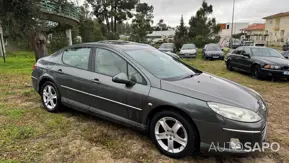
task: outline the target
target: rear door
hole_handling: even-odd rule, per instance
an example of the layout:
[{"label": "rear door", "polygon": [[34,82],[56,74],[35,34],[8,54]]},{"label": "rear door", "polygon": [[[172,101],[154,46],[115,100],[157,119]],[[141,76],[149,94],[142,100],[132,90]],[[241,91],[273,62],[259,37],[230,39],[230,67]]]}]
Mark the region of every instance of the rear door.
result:
[{"label": "rear door", "polygon": [[65,102],[70,104],[74,106],[83,106],[88,104],[88,95],[84,93],[90,89],[91,82],[89,76],[91,72],[89,70],[91,66],[91,59],[93,51],[93,48],[89,47],[73,47],[67,49],[63,51],[62,57],[61,64],[53,67],[53,68],[56,73],[56,80],[60,83],[60,88],[59,88],[62,98]]},{"label": "rear door", "polygon": [[[91,111],[98,112],[100,111],[104,113],[113,118],[120,119],[124,118],[128,120],[140,123],[142,116],[142,110],[147,107],[148,95],[150,88],[149,82],[145,79],[141,73],[120,54],[112,50],[108,49],[101,48],[97,48],[94,57],[94,72],[90,77],[96,81],[91,84],[91,88],[90,92],[94,95],[90,101]],[[112,81],[112,77],[122,72],[127,74],[129,78],[136,81],[136,83],[134,86],[128,87],[124,84],[116,83]]]}]

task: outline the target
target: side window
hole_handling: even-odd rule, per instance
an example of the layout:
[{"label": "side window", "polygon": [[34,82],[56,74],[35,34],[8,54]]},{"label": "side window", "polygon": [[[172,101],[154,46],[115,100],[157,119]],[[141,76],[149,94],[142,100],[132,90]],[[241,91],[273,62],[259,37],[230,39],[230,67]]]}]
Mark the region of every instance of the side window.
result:
[{"label": "side window", "polygon": [[241,55],[241,54],[243,50],[243,49],[244,48],[240,47],[238,48],[234,51],[235,53],[233,54]]},{"label": "side window", "polygon": [[122,72],[126,73],[127,75],[127,62],[119,56],[116,54],[108,50],[102,49],[97,49],[96,53],[95,66],[95,71],[98,73],[110,76],[114,76],[119,73]]},{"label": "side window", "polygon": [[88,70],[88,66],[90,53],[91,48],[79,47],[81,48],[76,48],[66,49],[63,53],[62,59],[65,64],[75,67]]},{"label": "side window", "polygon": [[251,55],[251,53],[250,48],[244,48],[243,54],[247,54]]},{"label": "side window", "polygon": [[146,84],[146,82],[139,72],[133,68],[133,67],[128,64],[128,78],[131,80],[137,82],[135,83]]},{"label": "side window", "polygon": [[123,72],[123,73],[127,74],[127,75],[129,79],[134,81],[137,83],[142,84],[146,84],[146,82],[142,75],[130,65],[122,58],[113,52],[103,49],[97,49],[96,53],[95,66],[95,72],[113,77],[119,73]]}]

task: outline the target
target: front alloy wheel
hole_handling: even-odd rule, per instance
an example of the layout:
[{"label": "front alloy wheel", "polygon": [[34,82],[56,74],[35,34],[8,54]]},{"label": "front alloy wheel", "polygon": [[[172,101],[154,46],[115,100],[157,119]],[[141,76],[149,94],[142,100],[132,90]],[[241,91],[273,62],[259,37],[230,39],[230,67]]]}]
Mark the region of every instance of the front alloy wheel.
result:
[{"label": "front alloy wheel", "polygon": [[254,66],[252,69],[251,74],[252,74],[252,78],[256,79],[260,79],[261,78],[260,75],[260,71],[258,66]]},{"label": "front alloy wheel", "polygon": [[175,118],[169,117],[163,117],[163,118],[159,120],[155,126],[155,136],[158,143],[162,148],[168,152],[173,153],[178,153],[184,150],[188,142],[188,137],[187,132],[183,125],[177,120]]},{"label": "front alloy wheel", "polygon": [[179,113],[174,111],[163,111],[158,113],[152,118],[149,129],[150,135],[154,143],[159,150],[166,155],[173,158],[178,158],[190,155],[194,152],[198,144],[197,137],[198,139],[196,130],[191,123],[186,117]]}]

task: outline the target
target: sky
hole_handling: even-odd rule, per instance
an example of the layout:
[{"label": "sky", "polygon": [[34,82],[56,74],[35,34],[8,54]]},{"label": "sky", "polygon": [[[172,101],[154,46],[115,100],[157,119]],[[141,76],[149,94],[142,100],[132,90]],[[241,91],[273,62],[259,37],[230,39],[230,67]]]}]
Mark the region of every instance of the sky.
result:
[{"label": "sky", "polygon": [[[156,24],[160,19],[164,19],[164,22],[168,25],[174,27],[179,25],[180,21],[181,15],[183,15],[185,24],[187,25],[190,18],[195,15],[196,11],[200,8],[203,0],[140,0],[141,2],[145,2],[149,4],[154,6],[154,24]],[[281,12],[285,12],[289,11],[288,0],[235,0],[235,22],[252,23],[264,23],[263,17],[267,16]],[[232,21],[232,12],[233,0],[206,0],[208,3],[213,5],[213,14],[212,16],[216,18],[218,23],[228,23]],[[81,4],[85,0],[76,0]]]}]

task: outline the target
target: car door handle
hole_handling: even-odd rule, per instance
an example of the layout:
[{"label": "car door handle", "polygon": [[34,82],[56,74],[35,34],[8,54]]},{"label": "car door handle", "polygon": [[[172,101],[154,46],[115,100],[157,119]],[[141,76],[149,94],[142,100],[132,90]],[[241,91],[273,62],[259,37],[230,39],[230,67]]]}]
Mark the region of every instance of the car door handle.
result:
[{"label": "car door handle", "polygon": [[57,71],[58,73],[63,74],[63,73],[62,69],[58,69]]},{"label": "car door handle", "polygon": [[92,82],[99,84],[100,84],[100,83],[99,79],[95,78],[91,80],[94,81]]}]

